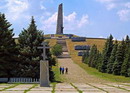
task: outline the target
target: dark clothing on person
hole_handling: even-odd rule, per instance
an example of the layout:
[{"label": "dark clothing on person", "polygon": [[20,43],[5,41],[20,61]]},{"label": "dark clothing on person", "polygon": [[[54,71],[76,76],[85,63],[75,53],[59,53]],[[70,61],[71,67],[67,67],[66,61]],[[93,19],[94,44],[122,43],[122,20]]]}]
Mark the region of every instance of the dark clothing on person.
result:
[{"label": "dark clothing on person", "polygon": [[60,74],[68,74],[68,68],[66,67],[67,68],[61,67],[58,69],[60,70]]},{"label": "dark clothing on person", "polygon": [[66,74],[68,74],[68,68],[65,69]]},{"label": "dark clothing on person", "polygon": [[64,74],[64,66],[62,69],[62,74]]},{"label": "dark clothing on person", "polygon": [[60,74],[62,74],[62,68],[60,66]]}]

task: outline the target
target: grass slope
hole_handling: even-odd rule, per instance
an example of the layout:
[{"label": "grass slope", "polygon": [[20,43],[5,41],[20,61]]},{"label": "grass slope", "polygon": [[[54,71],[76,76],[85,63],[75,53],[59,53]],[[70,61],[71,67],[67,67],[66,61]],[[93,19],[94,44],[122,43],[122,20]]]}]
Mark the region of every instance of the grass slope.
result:
[{"label": "grass slope", "polygon": [[55,66],[52,66],[52,71],[54,72],[54,76],[55,80],[53,83],[59,83],[64,81],[64,77],[60,74],[58,63],[58,61]]},{"label": "grass slope", "polygon": [[69,39],[67,40],[66,40],[69,53],[73,61],[76,63],[88,73],[88,74],[93,75],[97,77],[101,78],[108,81],[117,82],[123,82],[127,83],[130,82],[130,78],[128,77],[121,76],[117,76],[110,74],[98,72],[99,71],[94,68],[88,67],[88,65],[83,63],[82,62],[82,57],[78,56],[77,57],[78,51],[76,50],[74,50],[74,46],[77,45],[88,45],[92,46],[93,44],[97,45],[97,48],[101,51],[102,51],[106,40],[104,39],[87,39],[86,42],[73,42]]},{"label": "grass slope", "polygon": [[54,46],[57,42],[57,39],[47,39],[44,41],[49,42],[50,47]]},{"label": "grass slope", "polygon": [[97,45],[98,50],[102,51],[103,48],[106,41],[105,39],[86,39],[86,42],[72,42],[71,39],[68,39],[66,40],[69,53],[71,56],[74,62],[75,61],[81,63],[82,57],[78,56],[76,55],[78,55],[78,51],[76,50],[74,50],[74,46],[77,45],[90,45],[91,46],[95,44],[96,45]]}]

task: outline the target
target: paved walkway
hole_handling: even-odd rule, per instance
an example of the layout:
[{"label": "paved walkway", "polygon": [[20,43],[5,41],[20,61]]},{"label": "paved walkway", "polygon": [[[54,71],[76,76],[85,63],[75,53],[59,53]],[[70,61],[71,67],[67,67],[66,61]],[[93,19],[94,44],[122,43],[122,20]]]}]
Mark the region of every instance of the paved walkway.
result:
[{"label": "paved walkway", "polygon": [[0,93],[130,93],[130,83],[118,84],[120,85],[113,83],[105,83],[101,84],[97,83],[71,83],[72,84],[66,83],[59,83],[54,87],[52,84],[51,87],[41,87],[37,84],[38,85],[32,84],[18,84],[20,85],[14,84],[0,84]]},{"label": "paved walkway", "polygon": [[[58,58],[58,62],[59,66],[60,68],[60,66],[65,68],[66,67],[67,67],[69,71],[68,70],[68,74],[65,74],[64,77],[66,78],[65,82],[72,83],[96,83],[94,82],[100,83],[104,83],[105,82],[106,83],[108,81],[103,80],[88,74],[86,71],[79,66],[73,62],[71,58]],[[68,52],[63,52],[63,56],[64,54],[68,54],[69,56]]]}]

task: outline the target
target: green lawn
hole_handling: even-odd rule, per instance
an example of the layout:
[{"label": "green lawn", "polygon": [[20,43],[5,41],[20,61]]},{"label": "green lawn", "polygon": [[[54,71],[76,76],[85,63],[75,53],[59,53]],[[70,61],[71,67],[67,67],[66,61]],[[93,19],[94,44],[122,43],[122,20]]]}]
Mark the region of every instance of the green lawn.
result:
[{"label": "green lawn", "polygon": [[93,75],[102,79],[109,81],[115,82],[126,83],[130,83],[130,77],[118,76],[110,74],[104,73],[99,72],[98,70],[90,67],[87,66],[89,65],[82,63],[77,63],[80,67],[84,69],[88,74]]},{"label": "green lawn", "polygon": [[59,67],[58,66],[58,62],[55,67],[54,65],[52,68],[52,69],[54,73],[55,82],[59,83],[64,81],[64,77],[61,75],[60,74]]}]

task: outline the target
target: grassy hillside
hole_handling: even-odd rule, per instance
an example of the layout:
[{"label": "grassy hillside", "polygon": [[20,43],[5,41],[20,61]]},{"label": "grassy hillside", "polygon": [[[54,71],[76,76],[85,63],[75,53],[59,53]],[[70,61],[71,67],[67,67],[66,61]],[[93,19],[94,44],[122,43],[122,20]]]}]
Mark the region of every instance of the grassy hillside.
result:
[{"label": "grassy hillside", "polygon": [[81,61],[82,57],[78,56],[76,55],[78,55],[78,51],[76,50],[74,50],[74,46],[77,45],[90,45],[91,46],[95,44],[96,45],[97,45],[98,50],[102,51],[105,43],[107,41],[104,39],[86,39],[86,42],[72,42],[71,39],[68,39],[66,40],[67,44],[68,50],[70,54],[70,55],[74,61],[81,63]]},{"label": "grassy hillside", "polygon": [[47,39],[44,41],[49,42],[49,44],[51,47],[55,45],[57,41],[57,39]]},{"label": "grassy hillside", "polygon": [[101,51],[102,51],[106,40],[104,39],[87,39],[86,42],[72,42],[69,38],[67,41],[66,39],[68,50],[73,61],[76,63],[88,73],[91,75],[93,75],[97,77],[102,78],[102,79],[114,82],[123,82],[127,83],[130,82],[130,78],[129,77],[119,76],[114,75],[105,73],[102,73],[97,70],[94,68],[88,67],[88,65],[84,63],[82,63],[82,57],[76,55],[78,54],[77,50],[74,50],[74,46],[77,45],[88,45],[92,46],[93,44],[97,45],[97,48]]}]

